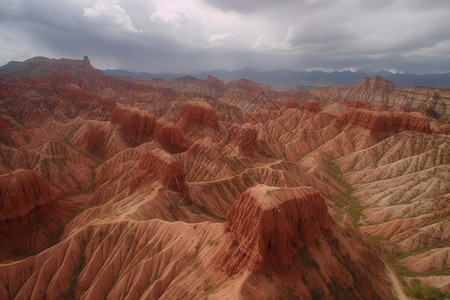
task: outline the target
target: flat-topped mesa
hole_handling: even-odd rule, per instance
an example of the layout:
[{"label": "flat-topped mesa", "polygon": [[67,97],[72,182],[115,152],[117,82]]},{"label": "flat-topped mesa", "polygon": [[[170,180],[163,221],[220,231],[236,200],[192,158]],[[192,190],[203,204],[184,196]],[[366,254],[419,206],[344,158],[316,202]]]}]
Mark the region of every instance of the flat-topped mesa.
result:
[{"label": "flat-topped mesa", "polygon": [[342,117],[342,121],[357,125],[375,131],[384,131],[388,132],[405,131],[415,131],[427,133],[432,133],[428,119],[418,112],[414,112],[410,113],[394,111],[374,111],[363,109],[359,109],[349,108]]},{"label": "flat-topped mesa", "polygon": [[363,78],[361,82],[358,86],[358,87],[366,89],[381,89],[389,91],[394,91],[395,89],[395,85],[391,82],[378,76],[371,78]]},{"label": "flat-topped mesa", "polygon": [[21,169],[0,176],[0,226],[5,223],[8,225],[23,225],[32,221],[39,215],[38,210],[50,204],[58,198],[45,180],[32,171]]},{"label": "flat-topped mesa", "polygon": [[201,99],[197,99],[194,101],[191,100],[184,103],[181,109],[180,115],[177,121],[177,124],[180,124],[181,128],[186,130],[193,127],[197,127],[204,126],[212,128],[217,128],[218,124],[215,110],[211,105]]},{"label": "flat-topped mesa", "polygon": [[255,128],[252,124],[246,123],[241,126],[234,124],[232,125],[227,134],[222,141],[225,145],[227,144],[236,145],[241,153],[245,155],[252,156],[256,155],[257,137],[257,133]]},{"label": "flat-topped mesa", "polygon": [[218,263],[224,272],[230,275],[236,274],[243,269],[247,269],[251,271],[258,271],[267,266],[291,265],[293,256],[303,247],[312,243],[322,235],[322,230],[331,228],[332,220],[328,213],[325,201],[316,189],[309,187],[283,188],[267,186],[261,184],[246,190],[227,213],[227,221],[225,229],[229,234],[229,247],[219,254]]},{"label": "flat-topped mesa", "polygon": [[185,173],[180,163],[172,156],[163,150],[158,148],[146,153],[140,161],[139,170],[137,176],[130,183],[130,194],[147,183],[151,183],[155,181],[160,181],[162,185],[166,186],[175,191],[185,194],[187,193],[187,187],[185,183]]},{"label": "flat-topped mesa", "polygon": [[85,56],[83,60],[68,59],[64,58],[60,59],[51,59],[43,57],[35,57],[22,62],[11,61],[0,70],[0,75],[5,75],[19,77],[27,79],[33,79],[39,77],[47,76],[53,73],[58,73],[62,71],[66,71],[75,76],[82,75],[80,78],[86,76],[90,77],[95,76],[103,77],[103,74],[99,71],[93,68],[87,56]]},{"label": "flat-topped mesa", "polygon": [[130,139],[133,144],[138,145],[145,141],[152,135],[155,128],[156,119],[153,115],[146,111],[140,110],[119,105],[115,109],[111,117],[111,122],[114,124],[120,124],[123,131],[127,138]]}]

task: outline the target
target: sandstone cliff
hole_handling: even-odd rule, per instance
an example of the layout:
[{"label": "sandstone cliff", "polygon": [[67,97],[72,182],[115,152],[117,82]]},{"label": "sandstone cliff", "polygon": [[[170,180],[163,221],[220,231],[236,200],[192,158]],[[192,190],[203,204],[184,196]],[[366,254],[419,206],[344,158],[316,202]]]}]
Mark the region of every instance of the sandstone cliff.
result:
[{"label": "sandstone cliff", "polygon": [[300,188],[286,189],[261,185],[247,189],[227,213],[227,223],[225,229],[230,235],[229,253],[225,252],[218,262],[229,275],[233,275],[244,269],[255,271],[263,270],[269,266],[282,265],[288,265],[292,263],[293,256],[303,247],[313,242],[322,235],[321,229],[329,229],[331,225],[331,219],[327,212],[326,204],[317,191],[311,188]]}]

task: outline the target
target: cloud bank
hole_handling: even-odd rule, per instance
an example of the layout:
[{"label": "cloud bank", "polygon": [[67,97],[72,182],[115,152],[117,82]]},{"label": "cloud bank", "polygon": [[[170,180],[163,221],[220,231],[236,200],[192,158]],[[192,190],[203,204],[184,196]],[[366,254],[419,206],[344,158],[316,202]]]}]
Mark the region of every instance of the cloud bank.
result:
[{"label": "cloud bank", "polygon": [[35,56],[81,58],[85,55],[89,56],[94,66],[98,68],[122,68],[134,71],[161,72],[192,72],[216,69],[235,69],[249,67],[261,70],[285,68],[295,70],[312,69],[341,70],[345,69],[373,71],[388,69],[393,71],[422,73],[450,71],[450,0],[378,0],[283,0],[277,1],[265,0],[231,1],[209,0],[135,0],[131,1],[109,0],[81,0],[77,1],[45,0],[5,0],[0,3],[0,63],[4,64],[11,60],[22,60]]}]

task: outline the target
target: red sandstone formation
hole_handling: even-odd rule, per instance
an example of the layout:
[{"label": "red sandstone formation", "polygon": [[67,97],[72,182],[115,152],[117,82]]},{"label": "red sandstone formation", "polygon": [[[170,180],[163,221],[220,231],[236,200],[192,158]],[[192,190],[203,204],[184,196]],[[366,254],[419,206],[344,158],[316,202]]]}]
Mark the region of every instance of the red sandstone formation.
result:
[{"label": "red sandstone formation", "polygon": [[21,63],[19,62],[11,62],[4,66],[0,74],[8,74],[9,76],[13,76],[27,78],[35,78],[53,74],[61,70],[68,70],[72,72],[72,73],[94,71],[93,72],[99,73],[99,71],[94,69],[90,63],[89,59],[85,56],[83,60],[59,59],[50,59],[43,57],[37,57],[29,59]]},{"label": "red sandstone formation", "polygon": [[21,225],[32,222],[37,215],[40,209],[56,200],[56,196],[53,190],[48,185],[46,181],[32,171],[30,170],[18,170],[8,174],[0,175],[0,197],[1,201],[0,206],[0,223],[3,226],[10,224],[17,225]]},{"label": "red sandstone formation", "polygon": [[154,116],[147,112],[134,109],[127,108],[122,106],[118,106],[115,110],[111,117],[111,122],[114,123],[120,124],[123,131],[125,135],[125,139],[130,139],[134,145],[139,145],[143,142],[149,139],[149,138],[153,133],[155,126],[156,120]]},{"label": "red sandstone formation", "polygon": [[393,83],[378,76],[377,76],[373,78],[364,78],[361,82],[357,87],[359,87],[363,89],[380,89],[388,91],[394,91],[395,87]]},{"label": "red sandstone formation", "polygon": [[[278,92],[266,86],[243,80],[227,85],[213,77],[202,80],[189,77],[171,81],[112,77],[95,70],[87,58],[80,61],[35,58],[23,63],[12,63],[0,68],[0,170],[1,211],[0,262],[0,298],[23,298],[206,299],[336,299],[388,299],[392,296],[403,297],[400,284],[363,240],[368,236],[381,236],[380,241],[370,240],[374,253],[404,252],[400,261],[393,257],[388,261],[418,273],[422,281],[445,289],[449,283],[445,276],[448,231],[449,145],[445,123],[448,112],[448,91],[422,88],[399,90],[382,78],[366,79],[356,87],[300,92]],[[425,277],[430,270],[438,273],[432,277]],[[361,237],[353,232],[358,227]]]},{"label": "red sandstone formation", "polygon": [[284,107],[284,108],[288,109],[295,108],[299,109],[301,106],[299,102],[291,101],[289,102],[287,102]]},{"label": "red sandstone formation", "polygon": [[156,138],[168,151],[177,153],[185,151],[188,149],[188,143],[185,139],[180,130],[180,128],[173,123],[162,119],[158,119],[156,125]]},{"label": "red sandstone formation", "polygon": [[299,249],[313,242],[322,235],[322,230],[329,229],[331,225],[331,220],[324,200],[317,191],[311,188],[299,188],[287,189],[258,185],[247,190],[228,212],[227,217],[226,231],[230,233],[230,244],[219,261],[226,273],[233,275],[244,269],[259,271],[271,265],[291,265],[293,257]]},{"label": "red sandstone formation", "polygon": [[395,92],[395,87],[393,83],[380,77],[377,76],[373,78],[364,78],[359,85],[356,86],[349,94],[350,96],[345,98],[356,99],[363,99],[370,100],[374,98],[383,103],[387,103],[391,93]]},{"label": "red sandstone formation", "polygon": [[334,99],[333,101],[344,104],[345,106],[354,108],[359,109],[357,108],[370,109],[368,110],[372,109],[372,105],[369,101],[360,99]]},{"label": "red sandstone formation", "polygon": [[208,103],[200,100],[196,100],[194,101],[188,101],[183,104],[177,124],[186,131],[194,127],[198,128],[204,126],[212,128],[217,128],[218,125],[216,116],[215,111]]},{"label": "red sandstone formation", "polygon": [[216,78],[208,76],[206,80],[202,80],[187,76],[182,78],[177,79],[167,82],[163,81],[158,83],[158,85],[164,87],[173,89],[179,91],[208,96],[215,98],[222,96],[226,91],[227,89],[224,83]]},{"label": "red sandstone formation", "polygon": [[252,156],[256,155],[257,139],[257,133],[255,127],[247,123],[241,126],[234,124],[232,125],[223,141],[224,145],[230,144],[232,145],[236,145],[241,153],[245,155]]},{"label": "red sandstone formation", "polygon": [[284,106],[284,108],[288,109],[293,108],[297,108],[303,110],[315,111],[316,112],[320,111],[320,105],[318,101],[311,99],[303,103],[301,103],[293,101],[287,102]]},{"label": "red sandstone formation", "polygon": [[308,110],[316,112],[320,111],[320,106],[318,102],[319,101],[313,100],[308,100],[299,107],[302,109]]},{"label": "red sandstone formation", "polygon": [[139,169],[135,179],[131,180],[130,186],[131,192],[134,192],[138,187],[151,184],[155,180],[159,180],[164,185],[176,191],[184,194],[188,191],[185,182],[185,175],[180,163],[169,154],[162,150],[157,148],[143,156],[140,162]]},{"label": "red sandstone formation", "polygon": [[105,132],[101,130],[95,130],[95,129],[89,132],[88,132],[85,138],[86,140],[86,147],[89,152],[96,154],[101,154],[104,143]]},{"label": "red sandstone formation", "polygon": [[223,96],[218,99],[221,103],[232,105],[239,108],[245,112],[250,112],[262,108],[266,108],[275,103],[271,99],[265,92],[271,89],[267,86],[259,84],[246,80],[241,79],[233,84],[226,92]]},{"label": "red sandstone formation", "polygon": [[372,111],[363,109],[357,109],[349,108],[342,118],[343,121],[376,131],[382,131],[386,132],[397,131],[416,131],[428,133],[431,133],[430,125],[427,119],[419,113],[387,112]]},{"label": "red sandstone formation", "polygon": [[358,85],[354,87],[314,90],[309,92],[315,97],[329,99],[359,99],[366,100],[374,104],[383,104],[391,106],[403,106],[414,109],[434,118],[447,115],[450,110],[450,92],[443,89],[430,89],[422,87],[416,87],[400,90],[395,88],[392,83],[379,77],[369,79],[365,79]]},{"label": "red sandstone formation", "polygon": [[[228,212],[228,219],[225,227],[226,239],[222,244],[216,263],[226,274],[236,276],[248,272],[259,281],[265,277],[270,279],[255,290],[256,284],[241,287],[241,292],[249,297],[259,298],[263,296],[290,298],[313,298],[318,296],[326,298],[341,297],[345,298],[367,296],[384,298],[390,294],[384,286],[384,281],[374,273],[382,274],[377,270],[381,264],[374,256],[362,248],[357,239],[341,236],[340,227],[336,227],[328,213],[325,201],[315,189],[308,187],[284,188],[258,185],[247,190]],[[357,283],[360,277],[370,278],[370,283]],[[363,259],[367,262],[362,268],[355,259]],[[308,271],[309,282],[302,274]],[[298,282],[307,281],[307,288]],[[330,272],[326,275],[322,273],[326,268]],[[334,286],[333,291],[328,291],[327,287]],[[354,287],[350,291],[345,287],[350,286]],[[337,246],[335,240],[337,236],[339,241]],[[375,286],[379,287],[374,290],[369,288]],[[311,282],[314,277],[317,282]],[[270,282],[275,283],[272,288]],[[292,283],[286,280],[289,277]]]}]

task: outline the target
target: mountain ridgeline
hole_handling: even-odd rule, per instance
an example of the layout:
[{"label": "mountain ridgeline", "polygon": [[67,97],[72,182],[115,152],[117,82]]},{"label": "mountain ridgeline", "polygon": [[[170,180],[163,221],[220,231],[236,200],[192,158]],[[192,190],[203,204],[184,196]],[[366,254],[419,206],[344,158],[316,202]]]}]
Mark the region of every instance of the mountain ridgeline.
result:
[{"label": "mountain ridgeline", "polygon": [[207,72],[189,73],[162,73],[132,72],[120,69],[110,69],[102,71],[108,75],[133,77],[136,78],[159,78],[167,80],[172,80],[186,76],[190,76],[201,79],[207,78],[208,75],[212,76],[224,81],[233,81],[243,78],[278,88],[291,89],[306,89],[322,87],[340,87],[356,85],[364,78],[380,76],[394,83],[397,88],[405,88],[417,86],[424,86],[434,88],[450,89],[450,73],[437,73],[425,74],[403,73],[394,73],[387,71],[374,72],[354,71],[340,71],[326,72],[317,70],[307,71],[281,70],[260,71],[253,69],[243,69],[230,71],[226,70],[212,70]]}]

